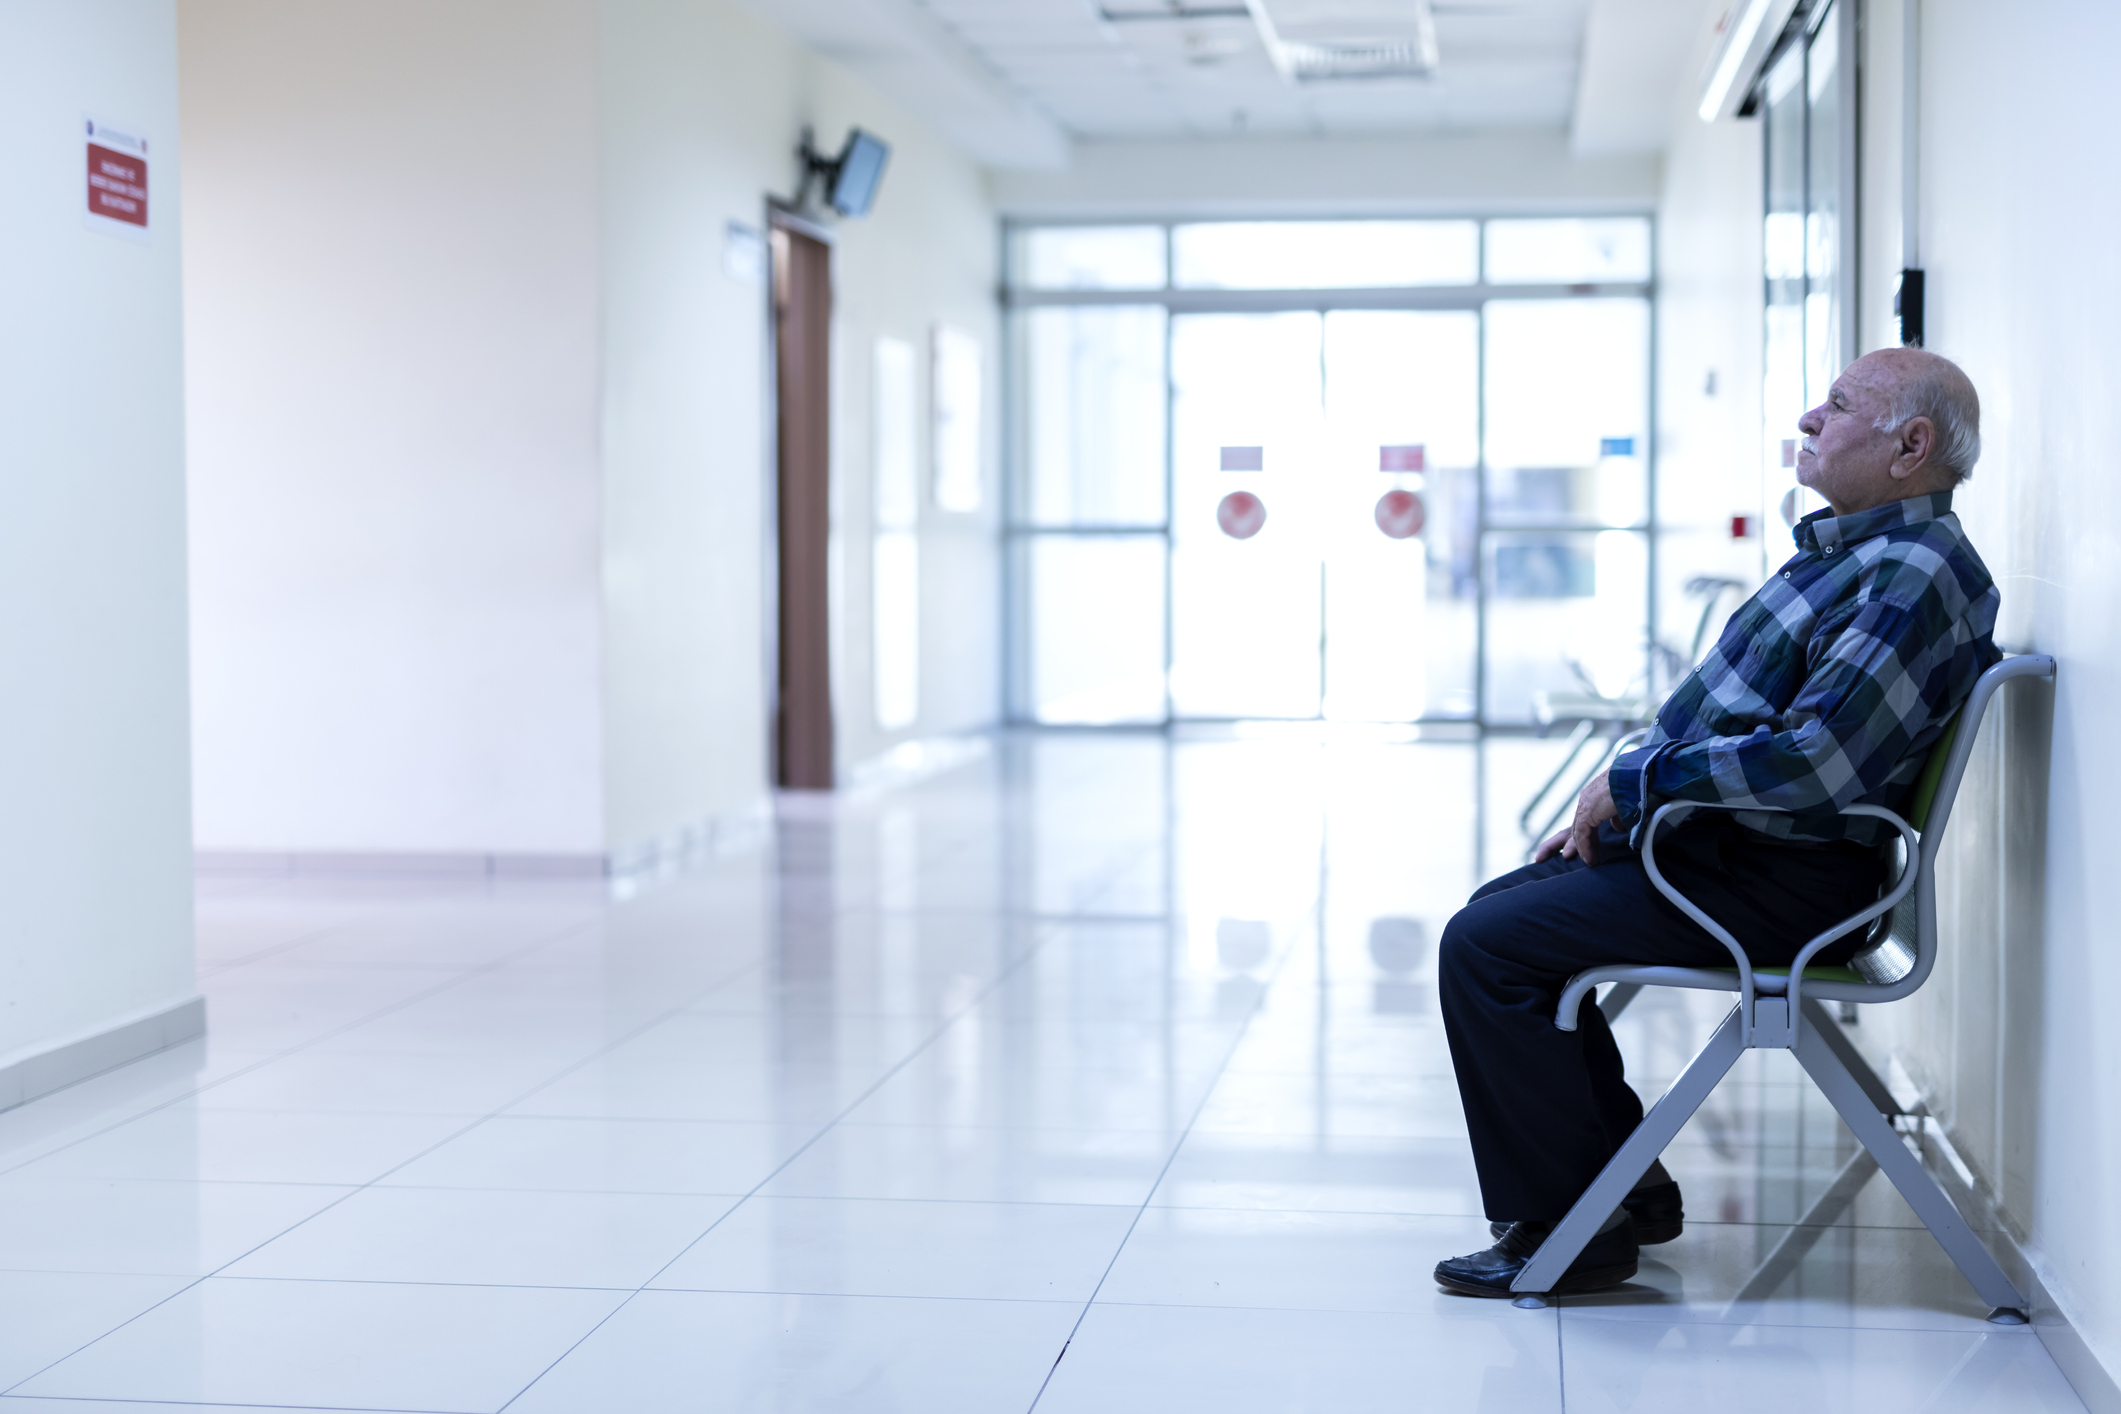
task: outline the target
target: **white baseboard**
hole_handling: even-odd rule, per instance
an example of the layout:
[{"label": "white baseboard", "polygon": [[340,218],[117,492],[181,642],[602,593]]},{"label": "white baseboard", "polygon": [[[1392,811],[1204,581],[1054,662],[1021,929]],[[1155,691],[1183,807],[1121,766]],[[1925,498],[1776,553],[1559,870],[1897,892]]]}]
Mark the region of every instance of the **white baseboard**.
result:
[{"label": "white baseboard", "polygon": [[594,853],[529,853],[203,850],[195,851],[195,868],[201,875],[245,877],[365,878],[602,878],[609,870],[606,856]]},{"label": "white baseboard", "polygon": [[0,1110],[9,1109],[134,1060],[196,1038],[205,1032],[205,998],[194,996],[176,1003],[150,1009],[56,1042],[48,1042],[0,1056]]},{"label": "white baseboard", "polygon": [[623,898],[656,881],[676,877],[707,864],[761,847],[771,838],[773,815],[770,803],[763,799],[750,805],[712,815],[640,841],[612,853],[609,864],[614,893]]},{"label": "white baseboard", "polygon": [[[1948,1135],[1934,1120],[1925,1124],[1919,1146],[1925,1164],[1965,1217],[1983,1235],[2001,1266],[2030,1301],[2028,1315],[2038,1337],[2092,1414],[2121,1414],[2121,1382],[2104,1366],[2052,1297],[2037,1260],[2019,1244],[1982,1183],[1966,1181],[1974,1173],[1952,1146]],[[1895,1081],[1903,1080],[1905,1072],[1896,1066]]]}]

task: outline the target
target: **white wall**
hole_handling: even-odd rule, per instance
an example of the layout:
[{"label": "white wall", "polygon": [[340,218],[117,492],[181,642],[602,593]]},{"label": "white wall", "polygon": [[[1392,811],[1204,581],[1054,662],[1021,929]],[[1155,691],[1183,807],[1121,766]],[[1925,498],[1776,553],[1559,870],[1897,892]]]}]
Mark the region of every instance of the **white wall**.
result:
[{"label": "white wall", "polygon": [[[0,384],[0,662],[7,666],[0,702],[0,1065],[193,995],[187,734],[182,346],[177,207],[180,194],[175,20],[171,0],[3,0],[0,20]],[[149,140],[149,228],[138,242],[85,228],[84,118],[129,128]]]},{"label": "white wall", "polygon": [[[978,169],[860,84],[737,7],[714,0],[613,0],[603,7],[606,553],[608,562],[608,805],[612,839],[620,850],[758,801],[769,769],[762,627],[766,619],[765,292],[723,273],[720,248],[728,222],[762,225],[766,194],[793,195],[796,143],[806,122],[829,147],[854,123],[877,131],[894,149],[873,214],[837,227],[832,416],[835,526],[841,567],[835,599],[835,706],[841,762],[861,761],[888,741],[874,726],[868,646],[869,527],[868,390],[874,337],[886,332],[925,348],[931,323],[945,317],[980,334],[994,362],[994,225]],[[997,716],[996,544],[992,518],[942,518],[929,505],[923,530],[924,672],[921,719],[905,736],[985,725]]]},{"label": "white wall", "polygon": [[1657,200],[1659,163],[1654,153],[1579,157],[1571,151],[1567,134],[1559,128],[1374,138],[1262,139],[1077,143],[1065,171],[1005,171],[994,174],[995,203],[1005,214],[1022,217],[1217,215],[1270,216],[1549,211],[1644,210]]},{"label": "white wall", "polygon": [[595,853],[603,851],[599,645],[596,74],[594,8],[583,0],[181,0],[187,192],[185,211],[199,846],[213,850]]},{"label": "white wall", "polygon": [[[2121,1215],[2113,1203],[2121,1167],[2121,1040],[2107,1003],[2121,992],[2121,874],[2107,862],[2113,801],[2121,794],[2121,744],[2112,717],[2121,679],[2121,484],[2111,464],[2120,427],[2111,390],[2121,385],[2121,275],[2113,261],[2113,232],[2121,226],[2121,161],[2111,141],[2108,56],[2121,42],[2121,9],[2092,0],[2001,8],[1958,0],[1923,0],[1921,26],[1920,242],[1928,280],[1927,345],[1962,362],[1983,397],[1984,458],[1956,502],[2004,594],[1997,641],[2008,649],[2052,652],[2061,663],[2055,689],[2013,690],[1969,780],[1966,819],[1954,829],[1945,976],[1911,1003],[1905,1034],[1912,1068],[1938,1096],[1949,1126],[2034,1254],[2057,1301],[2111,1378],[2121,1378]],[[1875,140],[1897,144],[1898,131],[1877,125]],[[1888,214],[1898,191],[1874,193]]]},{"label": "white wall", "polygon": [[[1954,503],[2003,592],[1998,644],[2059,658],[2056,687],[2014,686],[1983,731],[1940,864],[1943,957],[1932,982],[1908,1002],[1865,1010],[1863,1033],[1895,1052],[1922,1088],[2075,1333],[2049,1328],[2048,1340],[2081,1387],[2121,1377],[2121,1219],[2112,1202],[2121,1165],[2121,1034],[2109,1021],[2110,999],[2121,994],[2121,873],[2104,863],[2112,801],[2121,795],[2121,739],[2111,725],[2121,674],[2121,484],[2109,464],[2120,428],[2110,390],[2121,384],[2121,277],[2110,252],[2121,217],[2121,161],[2108,137],[2106,56],[2121,42],[2121,10],[2091,1],[2001,7],[1964,0],[1922,0],[1919,235],[1928,279],[1927,344],[1964,365],[1983,398],[1984,458]],[[1757,467],[1757,351],[1747,397],[1724,418],[1684,404],[1686,381],[1702,363],[1760,345],[1758,124],[1706,128],[1686,113],[1674,122],[1663,203],[1667,467],[1683,460]],[[1868,8],[1861,346],[1897,342],[1890,315],[1891,275],[1899,268],[1902,0],[1874,0]]]},{"label": "white wall", "polygon": [[[767,793],[766,290],[724,272],[727,224],[762,225],[768,193],[793,194],[799,131],[812,122],[828,144],[859,122],[895,146],[875,213],[838,231],[833,463],[841,552],[835,681],[842,761],[857,762],[891,743],[874,725],[868,644],[868,354],[880,332],[924,346],[938,318],[976,331],[996,364],[994,221],[978,168],[845,73],[727,0],[379,0],[180,0],[192,188],[188,208],[200,844],[218,851],[636,855],[759,807]],[[903,736],[965,730],[997,716],[998,580],[993,512],[924,524],[924,713]],[[990,464],[1000,405],[990,376]]]}]

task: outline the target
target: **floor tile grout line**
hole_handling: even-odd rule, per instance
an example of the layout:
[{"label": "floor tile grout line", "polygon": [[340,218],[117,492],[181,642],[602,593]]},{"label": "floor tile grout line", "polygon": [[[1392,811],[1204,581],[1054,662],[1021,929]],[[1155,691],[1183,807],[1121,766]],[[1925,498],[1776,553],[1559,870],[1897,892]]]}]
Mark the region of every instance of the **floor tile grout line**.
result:
[{"label": "floor tile grout line", "polygon": [[1553,1312],[1557,1359],[1556,1378],[1558,1405],[1558,1414],[1566,1414],[1567,1406],[1565,1352],[1565,1343],[1562,1319],[1565,1301],[1557,1300],[1553,1305]]},{"label": "floor tile grout line", "polygon": [[[551,1077],[455,1131],[362,1184],[352,1187],[346,1192],[278,1232],[238,1254],[212,1271],[199,1275],[182,1287],[90,1340],[27,1375],[0,1391],[0,1397],[5,1397],[29,1381],[37,1378],[51,1369],[130,1325],[209,1280],[273,1242],[287,1235],[325,1213],[335,1209],[359,1194],[375,1186],[385,1179],[443,1146],[454,1141],[496,1117],[507,1109],[597,1059],[681,1012],[683,1007],[673,1007],[651,1019]],[[762,957],[716,982],[704,992],[696,994],[687,1000],[686,1006],[721,987],[733,985],[754,970],[764,966],[766,960]],[[531,947],[541,946],[576,930],[570,928],[540,942],[527,945],[525,950]],[[171,1101],[131,1118],[136,1119],[178,1103],[189,1095]],[[498,959],[493,962],[472,970],[467,976],[498,966],[506,959]],[[294,1052],[290,1050],[256,1064],[262,1066]],[[107,1133],[132,1121],[128,1120],[97,1133]],[[238,1072],[223,1078],[223,1082],[256,1067],[251,1067],[244,1072]],[[594,926],[595,919],[579,927]],[[191,1092],[194,1096],[210,1086]],[[326,1033],[320,1040],[327,1039],[334,1033]],[[62,1152],[70,1144],[52,1152]],[[0,1172],[1,1178],[13,1170]],[[78,1142],[86,1142],[87,1138],[98,1137],[91,1135]],[[453,982],[434,989],[441,990]],[[366,1024],[364,1020],[350,1025]],[[387,1010],[377,1015],[389,1014]]]},{"label": "floor tile grout line", "polygon": [[[384,904],[367,905],[361,913],[232,960],[212,964],[198,971],[198,977],[213,976],[257,963],[293,949],[328,938],[338,933],[378,921],[389,921],[390,911]],[[532,942],[530,946],[553,942],[597,921],[593,915],[583,920],[561,926],[551,935]],[[512,949],[503,956],[512,956],[520,949]]]},{"label": "floor tile grout line", "polygon": [[[963,1296],[873,1291],[791,1290],[770,1288],[685,1286],[652,1288],[656,1293],[820,1298],[859,1301],[915,1301],[943,1303],[1073,1307],[1077,1299],[1068,1297]],[[263,1284],[376,1286],[455,1290],[541,1291],[630,1295],[649,1290],[626,1284],[606,1285],[512,1282],[456,1282],[328,1277],[277,1276],[222,1276],[217,1280]],[[1257,1308],[1262,1309],[1302,1309],[1306,1308]],[[1363,1312],[1370,1308],[1349,1308]]]},{"label": "floor tile grout line", "polygon": [[[520,954],[557,942],[575,931],[593,926],[592,922],[577,924],[533,941],[501,957],[465,970],[456,976],[296,1044],[271,1053],[255,1061],[81,1137],[0,1170],[1,1179],[69,1149],[88,1142],[299,1053],[440,994],[472,978],[501,967]],[[75,1083],[84,1084],[150,1057],[144,1056],[115,1065]],[[764,962],[761,958],[715,985],[727,985]]]},{"label": "floor tile grout line", "polygon": [[196,977],[200,979],[241,968],[278,954],[327,937],[343,929],[350,928],[371,915],[362,915],[361,919],[348,920],[325,926],[232,960],[227,960],[196,969]]},{"label": "floor tile grout line", "polygon": [[[1662,1327],[1684,1326],[1732,1331],[1760,1330],[1788,1330],[1853,1333],[1948,1335],[1979,1335],[2000,1334],[2014,1339],[2027,1335],[2037,1341],[2038,1335],[2029,1327],[1998,1328],[1988,1325],[1982,1317],[1964,1316],[1965,1324],[1866,1325],[1862,1326],[1793,1322],[1695,1320],[1672,1319],[1667,1316],[1636,1318],[1583,1315],[1584,1319],[1618,1326],[1645,1327],[1654,1320]],[[1100,1302],[1105,1309],[1270,1312],[1325,1315],[1381,1315],[1404,1316],[1419,1314],[1401,1309],[1378,1306],[1299,1306],[1266,1304],[1141,1301]],[[1495,1321],[1517,1319],[1502,1316],[1498,1309]]]},{"label": "floor tile grout line", "polygon": [[478,1411],[427,1409],[413,1407],[282,1404],[267,1405],[245,1402],[228,1402],[212,1403],[184,1400],[148,1400],[102,1396],[78,1396],[60,1395],[18,1396],[0,1393],[0,1404],[16,1400],[62,1401],[66,1402],[132,1404],[145,1406],[195,1408],[209,1410],[246,1409],[315,1411],[319,1414],[482,1414]]},{"label": "floor tile grout line", "polygon": [[920,1043],[822,1126],[820,1130],[764,1177],[591,1328],[570,1345],[495,1412],[502,1414],[651,1286],[656,1279],[685,1256],[839,1124],[979,1006],[984,999],[1037,956],[1051,940],[1035,941],[959,1009],[951,1013]]},{"label": "floor tile grout line", "polygon": [[[1935,1322],[1855,1325],[1805,1321],[1689,1319],[1687,1311],[1661,1306],[1655,1316],[1604,1315],[1599,1307],[1556,1305],[1555,1311],[1568,1310],[1581,1320],[1639,1328],[1654,1321],[1661,1327],[1728,1331],[1775,1330],[1895,1335],[1999,1336],[2003,1338],[2039,1340],[2031,1327],[1997,1328],[1970,1312],[1953,1324]],[[1076,1306],[1078,1298],[932,1294],[889,1291],[795,1290],[780,1288],[667,1286],[652,1288],[659,1293],[821,1298],[865,1302],[915,1301],[920,1302],[1033,1306]],[[375,1286],[454,1290],[505,1290],[634,1294],[638,1289],[627,1284],[605,1285],[541,1282],[481,1282],[315,1276],[223,1275],[216,1280],[262,1284]],[[1405,1316],[1405,1309],[1378,1305],[1315,1306],[1263,1303],[1131,1300],[1100,1302],[1105,1309],[1142,1311],[1265,1312],[1289,1314]],[[196,1278],[180,1273],[80,1272],[61,1269],[0,1269],[39,1275],[164,1279],[195,1285]],[[54,1398],[78,1396],[6,1396],[17,1398]]]},{"label": "floor tile grout line", "polygon": [[[1264,1009],[1267,998],[1298,949],[1294,941],[1279,960],[1248,1011],[1191,1115],[1177,1136],[1163,1164],[1126,1229],[1045,1374],[1025,1414],[1034,1414],[1067,1352],[1109,1276],[1191,1134],[1227,1070],[1229,1059],[1241,1046],[1252,1025]],[[1314,930],[1319,926],[1315,916],[1309,926]]]}]

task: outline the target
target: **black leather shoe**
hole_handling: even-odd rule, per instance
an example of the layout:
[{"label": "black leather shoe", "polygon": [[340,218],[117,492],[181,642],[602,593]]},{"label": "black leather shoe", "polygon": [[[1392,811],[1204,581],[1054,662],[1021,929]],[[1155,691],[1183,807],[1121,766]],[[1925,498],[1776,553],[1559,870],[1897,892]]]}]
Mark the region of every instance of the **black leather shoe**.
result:
[{"label": "black leather shoe", "polygon": [[1668,1181],[1637,1189],[1622,1200],[1622,1206],[1629,1213],[1636,1243],[1642,1246],[1662,1244],[1678,1238],[1683,1233],[1683,1202],[1677,1181]]},{"label": "black leather shoe", "polygon": [[[1657,1245],[1675,1240],[1683,1233],[1683,1202],[1677,1181],[1668,1181],[1635,1190],[1622,1200],[1622,1207],[1629,1213],[1636,1241],[1639,1246]],[[1491,1235],[1500,1240],[1512,1224],[1499,1221],[1490,1223]]]},{"label": "black leather shoe", "polygon": [[[1481,1252],[1445,1260],[1436,1266],[1433,1278],[1448,1291],[1480,1297],[1513,1297],[1511,1285],[1550,1231],[1551,1223],[1514,1222],[1495,1245]],[[1626,1282],[1637,1273],[1639,1250],[1630,1224],[1624,1222],[1594,1237],[1546,1295],[1581,1293],[1600,1290]]]}]

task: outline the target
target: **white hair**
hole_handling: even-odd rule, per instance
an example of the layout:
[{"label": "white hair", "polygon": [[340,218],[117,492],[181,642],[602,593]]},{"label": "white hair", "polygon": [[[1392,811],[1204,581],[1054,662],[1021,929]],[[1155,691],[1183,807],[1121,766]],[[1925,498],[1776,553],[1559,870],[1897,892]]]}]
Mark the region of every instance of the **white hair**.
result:
[{"label": "white hair", "polygon": [[1874,421],[1875,430],[1893,434],[1914,417],[1928,418],[1934,429],[1936,439],[1929,463],[1951,476],[1954,487],[1968,478],[1980,456],[1979,403],[1971,382],[1953,361],[1925,351],[1922,361],[1899,382],[1891,394],[1886,415]]}]

